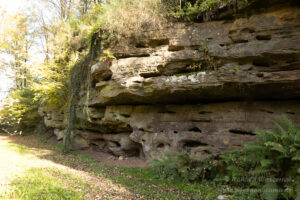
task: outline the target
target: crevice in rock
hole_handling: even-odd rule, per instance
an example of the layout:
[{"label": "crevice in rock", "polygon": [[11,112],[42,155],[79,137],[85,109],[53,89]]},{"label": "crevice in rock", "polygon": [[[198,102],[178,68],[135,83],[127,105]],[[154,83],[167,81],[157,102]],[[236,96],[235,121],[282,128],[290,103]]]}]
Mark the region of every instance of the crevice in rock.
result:
[{"label": "crevice in rock", "polygon": [[144,43],[140,42],[142,43],[137,43],[135,47],[138,48],[148,48],[148,45]]},{"label": "crevice in rock", "polygon": [[253,29],[249,28],[245,28],[241,30],[240,33],[253,33],[256,31]]},{"label": "crevice in rock", "polygon": [[210,119],[201,119],[197,120],[192,120],[192,122],[205,122],[208,123],[213,121]]},{"label": "crevice in rock", "polygon": [[176,112],[168,110],[161,110],[163,111],[159,111],[158,113],[163,114],[176,114]]},{"label": "crevice in rock", "polygon": [[200,132],[203,132],[197,127],[192,127],[194,128],[190,128],[189,131],[198,132],[202,133]]},{"label": "crevice in rock", "polygon": [[295,115],[297,113],[293,112],[289,112],[291,111],[287,112],[286,113],[286,114]]},{"label": "crevice in rock", "polygon": [[219,46],[224,47],[225,46],[226,47],[230,45],[230,43],[223,43],[219,44]]},{"label": "crevice in rock", "polygon": [[207,111],[201,111],[198,113],[202,115],[205,114],[211,114],[213,112]]},{"label": "crevice in rock", "polygon": [[122,114],[120,115],[126,118],[129,118],[131,116],[128,114]]},{"label": "crevice in rock", "polygon": [[232,34],[238,33],[237,32],[237,30],[231,30],[227,33],[231,35]]},{"label": "crevice in rock", "polygon": [[177,51],[184,50],[184,46],[175,46],[171,45],[168,47],[168,51]]},{"label": "crevice in rock", "polygon": [[[143,73],[139,73],[140,76],[144,78],[148,78],[161,76],[161,73],[159,72],[149,72],[145,73],[141,72]],[[159,69],[159,66],[158,67]]]},{"label": "crevice in rock", "polygon": [[235,44],[244,43],[248,43],[249,41],[245,39],[232,39],[233,43]]},{"label": "crevice in rock", "polygon": [[234,134],[243,135],[255,135],[253,132],[245,131],[246,130],[234,129],[230,129],[229,132]]},{"label": "crevice in rock", "polygon": [[257,35],[256,38],[258,40],[271,40],[271,35]]},{"label": "crevice in rock", "polygon": [[188,141],[184,141],[183,149],[184,148],[194,148],[202,146],[209,146],[207,145],[209,144],[205,143],[199,141],[187,140]]},{"label": "crevice in rock", "polygon": [[273,114],[274,112],[268,110],[262,109],[259,110],[259,111],[268,113]]},{"label": "crevice in rock", "polygon": [[149,45],[150,47],[154,48],[159,46],[168,45],[169,45],[169,39],[152,39],[154,40],[150,40]]},{"label": "crevice in rock", "polygon": [[198,50],[203,46],[199,45],[193,45],[189,47],[191,50]]},{"label": "crevice in rock", "polygon": [[150,54],[146,53],[144,54],[130,55],[121,55],[115,56],[119,59],[122,59],[135,57],[140,58],[146,57],[150,57]]}]

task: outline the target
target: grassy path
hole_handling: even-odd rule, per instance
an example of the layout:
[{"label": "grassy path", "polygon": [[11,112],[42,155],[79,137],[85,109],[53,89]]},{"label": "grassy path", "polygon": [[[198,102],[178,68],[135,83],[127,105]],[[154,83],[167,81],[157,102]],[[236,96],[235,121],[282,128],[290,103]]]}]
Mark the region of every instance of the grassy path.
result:
[{"label": "grassy path", "polygon": [[14,137],[0,136],[0,199],[10,199],[39,200],[43,199],[47,200],[76,199],[100,199],[173,199],[216,199],[217,191],[208,184],[189,184],[169,182],[155,178],[156,172],[150,168],[130,168],[109,166],[83,155],[68,154],[68,155],[61,154],[61,146],[43,142],[33,136],[19,137]]}]

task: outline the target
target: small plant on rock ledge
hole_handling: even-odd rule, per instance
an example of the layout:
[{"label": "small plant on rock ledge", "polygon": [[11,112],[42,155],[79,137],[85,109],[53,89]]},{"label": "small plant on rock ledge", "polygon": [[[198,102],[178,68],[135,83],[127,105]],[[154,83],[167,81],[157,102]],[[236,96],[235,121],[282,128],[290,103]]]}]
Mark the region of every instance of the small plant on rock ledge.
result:
[{"label": "small plant on rock ledge", "polygon": [[196,63],[194,63],[190,65],[186,68],[189,71],[216,71],[219,67],[221,63],[215,59],[215,57],[209,52],[209,48],[207,42],[208,44],[208,39],[204,39],[202,48],[199,48],[198,51],[203,53],[203,56],[201,61]]}]

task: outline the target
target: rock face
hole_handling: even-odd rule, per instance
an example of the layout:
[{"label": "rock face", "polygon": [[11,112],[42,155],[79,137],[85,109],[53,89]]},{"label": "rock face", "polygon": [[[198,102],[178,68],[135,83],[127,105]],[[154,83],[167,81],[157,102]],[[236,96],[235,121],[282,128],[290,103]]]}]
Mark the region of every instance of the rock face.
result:
[{"label": "rock face", "polygon": [[[185,151],[203,158],[212,154],[232,149],[240,148],[246,142],[255,140],[254,131],[258,128],[273,128],[272,120],[281,115],[286,115],[295,122],[300,122],[300,7],[282,7],[246,18],[240,18],[230,22],[226,21],[217,21],[202,23],[175,23],[156,30],[145,30],[140,38],[123,40],[111,49],[117,59],[112,62],[98,63],[92,67],[93,86],[89,92],[88,99],[84,94],[80,101],[80,105],[77,109],[78,122],[73,133],[73,144],[79,148],[92,148],[96,150],[107,151],[119,156],[144,156],[148,158],[159,155],[165,151]],[[44,112],[46,125],[57,129],[56,133],[61,139],[62,121],[57,120],[50,112]],[[88,115],[82,113],[84,102],[88,102]]]}]

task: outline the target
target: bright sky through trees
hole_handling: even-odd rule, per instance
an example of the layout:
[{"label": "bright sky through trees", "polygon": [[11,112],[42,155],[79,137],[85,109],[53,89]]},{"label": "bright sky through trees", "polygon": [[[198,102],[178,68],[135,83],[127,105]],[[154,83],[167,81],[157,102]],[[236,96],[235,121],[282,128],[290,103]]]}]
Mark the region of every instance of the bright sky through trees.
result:
[{"label": "bright sky through trees", "polygon": [[[31,1],[25,0],[0,0],[0,10],[4,11],[8,14],[13,14],[15,13],[21,9],[25,9],[31,6]],[[2,100],[5,98],[10,87],[13,83],[13,81],[7,77],[6,73],[4,71],[0,71],[0,108],[2,105]],[[5,22],[4,23],[1,19],[0,24],[0,34]],[[1,55],[0,53],[0,59],[5,59],[5,55]],[[0,70],[1,68],[3,66],[0,66]]]}]

